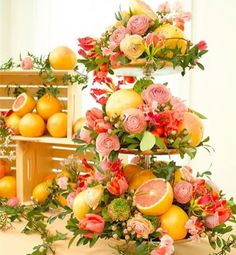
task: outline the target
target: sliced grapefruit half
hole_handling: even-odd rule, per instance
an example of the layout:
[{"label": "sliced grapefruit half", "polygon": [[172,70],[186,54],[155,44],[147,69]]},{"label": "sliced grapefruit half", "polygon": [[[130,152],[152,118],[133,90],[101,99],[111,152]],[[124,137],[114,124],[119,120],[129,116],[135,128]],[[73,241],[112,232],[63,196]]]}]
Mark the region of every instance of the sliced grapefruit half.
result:
[{"label": "sliced grapefruit half", "polygon": [[12,106],[12,110],[19,116],[23,116],[28,113],[32,112],[36,104],[36,103],[33,97],[24,92],[25,93],[22,93],[17,97]]},{"label": "sliced grapefruit half", "polygon": [[146,182],[137,189],[134,196],[134,203],[140,212],[141,212],[146,215],[154,215],[158,216],[164,214],[171,207],[173,200],[173,191],[172,187],[169,182],[168,182],[164,179],[159,178],[155,178]]}]

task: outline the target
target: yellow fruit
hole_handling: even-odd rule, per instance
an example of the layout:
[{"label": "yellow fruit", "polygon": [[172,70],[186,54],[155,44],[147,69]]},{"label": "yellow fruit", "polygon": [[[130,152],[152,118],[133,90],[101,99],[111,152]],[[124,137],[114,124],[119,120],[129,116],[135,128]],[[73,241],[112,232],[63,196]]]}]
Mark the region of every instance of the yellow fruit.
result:
[{"label": "yellow fruit", "polygon": [[0,197],[8,198],[8,199],[12,197],[16,196],[16,178],[13,176],[6,176],[0,179]]},{"label": "yellow fruit", "polygon": [[182,180],[185,180],[189,182],[192,182],[194,179],[190,172],[189,173],[188,169],[185,169],[188,167],[184,167],[180,168],[175,171],[175,175],[174,182],[175,184]]},{"label": "yellow fruit", "polygon": [[134,203],[140,212],[141,212],[146,215],[154,215],[158,216],[168,211],[172,204],[173,200],[173,190],[170,184],[170,183],[163,179],[159,178],[155,178],[146,182],[137,189],[134,196]]},{"label": "yellow fruit", "polygon": [[129,183],[129,191],[133,191],[137,189],[143,184],[147,181],[153,179],[157,177],[152,173],[152,171],[148,169],[146,170],[142,170],[136,173],[131,179]]},{"label": "yellow fruit", "polygon": [[75,134],[79,132],[77,131],[80,131],[82,127],[83,127],[85,122],[86,122],[86,118],[85,117],[81,117],[79,118],[74,122],[73,127],[73,133]]},{"label": "yellow fruit", "polygon": [[143,14],[147,16],[153,20],[157,19],[157,15],[155,13],[151,8],[151,7],[144,2],[145,1],[139,0],[130,0],[129,2],[129,6],[133,14]]},{"label": "yellow fruit", "polygon": [[48,120],[47,125],[47,129],[51,136],[60,138],[68,136],[67,135],[67,114],[65,113],[54,113]]},{"label": "yellow fruit", "polygon": [[91,187],[86,190],[86,201],[89,206],[92,210],[95,210],[98,206],[104,193],[104,187],[101,185],[96,185],[98,186]]},{"label": "yellow fruit", "polygon": [[124,168],[124,174],[129,184],[131,180],[134,176],[136,174],[142,170],[142,169],[139,165],[131,164],[127,164]]},{"label": "yellow fruit", "polygon": [[21,134],[19,132],[19,127],[20,119],[21,119],[17,114],[13,112],[10,116],[6,118],[6,125],[12,130],[15,135]]},{"label": "yellow fruit", "polygon": [[122,89],[113,93],[109,98],[106,105],[106,112],[109,117],[116,116],[114,115],[120,116],[124,110],[131,108],[137,108],[144,103],[140,95],[135,91],[131,89]]},{"label": "yellow fruit", "polygon": [[86,190],[85,190],[81,192],[74,198],[72,209],[75,217],[79,220],[83,219],[88,212],[89,214],[90,208],[87,202],[86,201]]},{"label": "yellow fruit", "polygon": [[169,210],[160,217],[161,227],[162,229],[167,231],[167,234],[171,236],[174,240],[180,240],[185,238],[187,234],[187,229],[186,231],[185,225],[189,218],[185,211],[181,208],[175,205],[172,205]]},{"label": "yellow fruit", "polygon": [[16,99],[14,102],[12,106],[12,110],[19,116],[23,116],[28,113],[32,112],[34,108],[36,103],[33,97],[25,93],[21,93]]},{"label": "yellow fruit", "polygon": [[[161,33],[165,38],[164,47],[166,47],[170,49],[175,49],[176,47],[180,49],[180,54],[183,55],[185,54],[187,47],[187,41],[185,40],[185,36],[184,32],[180,29],[168,23],[167,23],[158,27],[155,31],[155,33]],[[169,58],[173,57],[173,53],[172,52],[168,52],[165,56]]]},{"label": "yellow fruit", "polygon": [[46,126],[42,117],[35,113],[29,113],[27,114],[21,118],[19,125],[19,131],[22,136],[29,137],[39,137],[43,135],[45,131],[45,126]]},{"label": "yellow fruit", "polygon": [[200,118],[196,115],[195,114],[190,112],[186,112],[184,115],[184,118],[182,122],[180,123],[178,128],[179,132],[185,129],[191,134],[190,144],[195,147],[196,146],[202,141],[204,131],[204,127],[202,122]]},{"label": "yellow fruit", "polygon": [[61,70],[70,70],[74,69],[77,63],[77,61],[76,54],[69,48],[65,46],[59,46],[50,52],[49,56],[49,60],[50,64],[54,69]]},{"label": "yellow fruit", "polygon": [[40,204],[44,203],[47,199],[48,197],[51,193],[52,192],[49,187],[50,187],[51,183],[50,181],[46,181],[44,182],[43,182],[37,185],[33,190],[32,195],[32,199],[38,203]]},{"label": "yellow fruit", "polygon": [[38,101],[36,105],[37,112],[44,120],[48,120],[48,118],[54,114],[54,113],[61,112],[62,108],[62,105],[59,99],[54,96],[50,94],[45,94],[45,95],[41,97]]}]

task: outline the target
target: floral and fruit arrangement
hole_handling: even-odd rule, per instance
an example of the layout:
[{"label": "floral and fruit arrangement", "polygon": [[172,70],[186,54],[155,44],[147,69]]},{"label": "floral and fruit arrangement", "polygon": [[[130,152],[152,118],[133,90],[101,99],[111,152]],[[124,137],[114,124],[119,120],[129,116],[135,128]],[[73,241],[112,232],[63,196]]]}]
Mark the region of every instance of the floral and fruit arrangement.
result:
[{"label": "floral and fruit arrangement", "polygon": [[[176,68],[181,67],[183,76],[187,68],[191,69],[197,66],[204,69],[199,60],[207,51],[207,45],[204,41],[194,44],[187,39],[184,33],[185,23],[190,20],[191,14],[187,12],[178,4],[171,7],[168,1],[158,7],[157,11],[153,11],[147,4],[140,0],[131,0],[129,11],[120,11],[116,14],[117,22],[96,39],[89,37],[79,39],[79,54],[84,58],[77,61],[86,67],[88,73],[93,71],[93,82],[100,85],[91,88],[91,95],[100,106],[88,109],[84,117],[80,117],[73,125],[74,141],[78,146],[75,153],[63,161],[60,168],[46,176],[32,190],[31,203],[21,205],[15,193],[4,195],[7,186],[6,181],[1,182],[9,173],[6,162],[0,161],[0,213],[0,229],[6,230],[12,226],[13,222],[25,220],[26,224],[22,232],[27,234],[36,232],[41,235],[42,243],[34,247],[32,255],[56,254],[53,244],[57,241],[70,239],[68,247],[74,242],[78,245],[88,245],[91,249],[99,239],[108,240],[109,245],[117,254],[130,255],[172,255],[179,240],[196,241],[206,238],[213,249],[212,255],[222,255],[227,254],[236,247],[236,236],[230,223],[236,223],[236,205],[233,198],[228,199],[224,193],[211,179],[211,171],[195,174],[190,166],[178,165],[172,158],[172,154],[194,158],[198,147],[202,146],[208,151],[212,148],[207,144],[209,137],[204,138],[204,116],[196,111],[188,107],[185,101],[173,95],[167,83],[156,82],[152,76],[155,71],[167,67]],[[6,139],[11,132],[25,136],[42,136],[46,129],[53,137],[64,137],[66,133],[66,114],[61,112],[62,108],[60,100],[52,94],[46,93],[36,102],[33,97],[24,92],[18,95],[12,107],[12,114],[1,116],[0,129]],[[73,69],[77,62],[73,55],[63,48],[62,55],[54,52],[49,55],[48,60],[54,69]],[[111,76],[116,69],[124,67],[138,67],[144,70],[144,77],[121,76],[115,83]],[[65,220],[68,233],[50,232],[50,224],[58,220]],[[120,154],[133,155],[131,161],[121,159]],[[68,52],[71,64],[67,67],[65,58]],[[159,159],[160,155],[167,155],[169,159],[165,161]],[[57,132],[55,128],[57,122],[61,124]],[[28,128],[29,122],[31,127],[35,122],[35,128]]]}]

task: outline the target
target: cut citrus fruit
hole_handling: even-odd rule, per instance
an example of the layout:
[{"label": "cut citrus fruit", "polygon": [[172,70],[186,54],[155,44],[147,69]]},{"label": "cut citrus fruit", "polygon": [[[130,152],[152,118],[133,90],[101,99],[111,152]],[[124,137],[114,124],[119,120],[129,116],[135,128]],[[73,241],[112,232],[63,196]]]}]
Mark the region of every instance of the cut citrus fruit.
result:
[{"label": "cut citrus fruit", "polygon": [[130,0],[129,2],[129,6],[133,14],[143,14],[154,20],[157,19],[157,15],[155,13],[148,4],[147,4],[141,0]]},{"label": "cut citrus fruit", "polygon": [[79,220],[83,219],[88,212],[89,214],[90,208],[87,202],[86,201],[86,190],[85,190],[81,192],[74,198],[72,209],[75,217]]},{"label": "cut citrus fruit", "polygon": [[159,178],[155,178],[146,182],[137,189],[134,196],[134,203],[140,212],[141,212],[146,215],[160,215],[166,212],[171,207],[173,200],[173,190],[169,182],[168,182],[164,179]]},{"label": "cut citrus fruit", "polygon": [[185,225],[189,218],[185,211],[181,208],[175,205],[172,205],[169,210],[160,217],[161,227],[162,229],[167,231],[167,234],[171,236],[173,239],[174,240],[180,240],[185,238],[187,234],[187,229],[186,231]]},{"label": "cut citrus fruit", "polygon": [[16,99],[13,104],[12,106],[12,110],[19,116],[23,116],[28,113],[32,112],[36,104],[34,98],[26,93],[21,93]]},{"label": "cut citrus fruit", "polygon": [[142,169],[139,165],[131,164],[127,164],[126,166],[125,164],[124,170],[124,174],[126,178],[126,179],[128,182],[129,183],[134,176],[136,174],[142,170]]},{"label": "cut citrus fruit", "polygon": [[86,190],[86,201],[90,208],[92,208],[94,210],[96,209],[101,201],[101,199],[104,193],[104,187],[101,185],[96,185],[98,186],[91,187]]},{"label": "cut citrus fruit", "polygon": [[69,47],[63,46],[59,46],[50,52],[49,56],[49,60],[50,64],[54,69],[61,70],[70,70],[74,69],[77,63],[77,60],[76,55]]},{"label": "cut citrus fruit", "polygon": [[38,101],[36,105],[37,112],[44,120],[48,120],[48,118],[54,114],[54,113],[61,112],[62,108],[62,105],[59,99],[54,96],[50,94],[45,94],[45,95],[41,97]]},{"label": "cut citrus fruit", "polygon": [[191,134],[190,144],[195,147],[196,146],[200,143],[203,137],[204,129],[203,123],[199,117],[193,113],[189,112],[187,112],[184,114],[184,118],[182,122],[180,123],[178,128],[179,132],[185,129],[187,130],[189,134]]},{"label": "cut citrus fruit", "polygon": [[106,104],[106,112],[109,117],[115,116],[120,116],[124,110],[131,108],[137,108],[144,103],[140,95],[135,91],[131,89],[120,89],[112,94],[109,98]]},{"label": "cut citrus fruit", "polygon": [[51,136],[60,138],[68,136],[67,135],[67,115],[68,114],[60,112],[62,113],[56,113],[51,116],[48,120],[47,125],[47,129]]},{"label": "cut citrus fruit", "polygon": [[52,191],[51,191],[49,187],[50,187],[51,183],[50,181],[46,181],[41,183],[36,186],[35,187],[33,190],[32,195],[32,199],[36,201],[37,203],[41,204],[45,202]]},{"label": "cut citrus fruit", "polygon": [[191,173],[187,168],[188,167],[182,166],[184,167],[180,168],[175,171],[175,175],[174,182],[175,184],[182,180],[189,181],[187,182],[191,182],[195,179],[194,178]]},{"label": "cut citrus fruit", "polygon": [[0,179],[0,197],[8,198],[8,199],[12,197],[16,196],[16,178],[12,176],[6,176]]},{"label": "cut citrus fruit", "polygon": [[21,119],[17,114],[13,112],[11,115],[6,118],[6,125],[12,130],[15,135],[19,135],[20,134],[19,131],[19,127],[20,119]]},{"label": "cut citrus fruit", "polygon": [[142,170],[136,173],[131,179],[129,183],[129,191],[133,191],[137,189],[143,184],[147,181],[153,179],[157,178],[156,177],[151,170],[147,169],[148,170]]},{"label": "cut citrus fruit", "polygon": [[19,131],[22,136],[29,137],[39,137],[43,135],[45,131],[45,124],[43,119],[42,118],[42,117],[35,113],[29,113],[22,117],[22,118],[20,121],[19,127]]}]

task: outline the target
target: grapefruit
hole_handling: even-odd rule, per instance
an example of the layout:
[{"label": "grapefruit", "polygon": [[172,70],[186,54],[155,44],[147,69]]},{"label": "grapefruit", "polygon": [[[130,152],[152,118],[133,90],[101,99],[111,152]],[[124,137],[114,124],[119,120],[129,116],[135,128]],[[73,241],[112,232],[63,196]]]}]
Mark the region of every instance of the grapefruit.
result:
[{"label": "grapefruit", "polygon": [[59,99],[56,97],[50,94],[45,94],[45,95],[41,97],[38,101],[36,105],[37,113],[45,120],[49,120],[47,119],[55,113],[60,112],[61,112],[62,108],[62,105]]},{"label": "grapefruit", "polygon": [[[187,41],[185,40],[185,36],[184,32],[180,29],[168,23],[167,23],[158,27],[155,31],[155,33],[159,33],[163,35],[165,37],[164,46],[165,47],[169,49],[175,49],[176,47],[180,49],[180,54],[183,55],[185,54],[187,47]],[[172,52],[168,52],[167,54],[166,52],[166,57],[170,58],[173,57],[173,53]]]},{"label": "grapefruit", "polygon": [[39,137],[43,135],[45,131],[45,126],[46,126],[42,117],[35,113],[29,113],[22,117],[22,118],[20,121],[19,127],[19,131],[22,136],[29,137]]},{"label": "grapefruit", "polygon": [[16,196],[16,178],[12,176],[6,176],[1,179],[0,180],[0,197],[8,198],[8,199],[12,197]]},{"label": "grapefruit", "polygon": [[146,215],[156,215],[158,216],[166,212],[171,207],[173,200],[173,190],[169,182],[166,182],[165,179],[157,178],[150,180],[146,182],[137,189],[134,196],[134,203],[140,212],[141,212]]},{"label": "grapefruit", "polygon": [[143,14],[147,16],[153,20],[157,19],[157,15],[155,13],[151,8],[151,7],[144,2],[145,1],[139,0],[130,0],[129,2],[129,6],[133,14]]},{"label": "grapefruit", "polygon": [[129,183],[129,191],[133,191],[137,189],[144,183],[149,180],[157,178],[156,177],[152,172],[152,171],[148,169],[144,170],[142,170],[136,173],[131,179]]},{"label": "grapefruit", "polygon": [[78,194],[75,198],[73,202],[72,209],[75,217],[79,220],[83,219],[88,212],[89,214],[90,208],[86,200],[86,190],[84,190]]},{"label": "grapefruit", "polygon": [[47,125],[47,129],[51,136],[60,138],[68,136],[67,135],[67,115],[68,114],[60,112],[62,113],[56,113],[51,116],[48,120]]},{"label": "grapefruit", "polygon": [[19,116],[23,116],[28,113],[32,112],[36,104],[36,103],[33,97],[24,92],[25,93],[22,93],[17,97],[12,106],[12,110]]},{"label": "grapefruit", "polygon": [[128,182],[129,183],[134,176],[136,174],[142,170],[142,168],[138,165],[132,164],[128,164],[124,167],[123,171],[124,169],[124,174],[126,179]]},{"label": "grapefruit", "polygon": [[11,115],[6,118],[6,125],[12,130],[15,135],[19,135],[20,134],[19,131],[19,127],[20,119],[21,119],[17,114],[13,112]]},{"label": "grapefruit", "polygon": [[184,129],[186,129],[191,135],[190,144],[195,147],[196,146],[202,141],[204,131],[204,127],[202,122],[200,118],[196,115],[195,114],[190,112],[186,112],[184,115],[184,117],[183,121],[181,121],[178,127],[179,132],[180,132]]},{"label": "grapefruit", "polygon": [[114,115],[120,116],[124,110],[131,108],[137,108],[143,104],[143,101],[140,95],[135,91],[131,89],[120,89],[112,94],[108,99],[108,100],[106,104],[106,112],[109,117],[116,116]]},{"label": "grapefruit", "polygon": [[181,208],[175,205],[172,205],[169,210],[162,215],[161,216],[160,218],[161,226],[162,229],[167,231],[167,234],[171,236],[173,239],[174,240],[180,240],[185,238],[187,234],[187,229],[186,231],[185,225],[189,218],[185,211]]},{"label": "grapefruit", "polygon": [[49,188],[51,184],[51,182],[50,181],[46,181],[41,183],[40,183],[36,186],[35,187],[33,190],[32,195],[32,199],[38,203],[41,204],[45,202],[50,194],[51,194],[52,191]]},{"label": "grapefruit", "polygon": [[63,46],[59,46],[50,52],[49,56],[49,60],[50,64],[54,69],[59,70],[70,70],[74,69],[77,63],[77,60],[76,55],[69,47]]},{"label": "grapefruit", "polygon": [[10,164],[9,161],[2,159],[0,159],[0,179],[6,175],[10,174],[11,170]]},{"label": "grapefruit", "polygon": [[75,134],[79,132],[84,125],[86,121],[86,118],[85,117],[81,117],[79,118],[74,122],[73,127],[73,133]]}]

